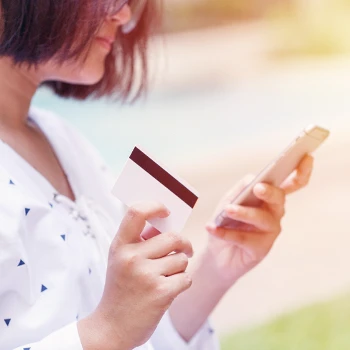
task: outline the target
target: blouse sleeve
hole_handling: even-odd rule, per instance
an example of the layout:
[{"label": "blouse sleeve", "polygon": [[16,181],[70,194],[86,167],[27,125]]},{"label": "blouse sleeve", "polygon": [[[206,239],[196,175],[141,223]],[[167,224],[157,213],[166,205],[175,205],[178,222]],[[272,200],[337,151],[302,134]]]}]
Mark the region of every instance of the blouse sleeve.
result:
[{"label": "blouse sleeve", "polygon": [[217,336],[209,321],[206,322],[201,328],[194,336],[188,344],[183,339],[179,334],[173,325],[170,317],[168,311],[162,319],[152,337],[151,342],[155,350],[219,350],[220,348],[219,341]]}]

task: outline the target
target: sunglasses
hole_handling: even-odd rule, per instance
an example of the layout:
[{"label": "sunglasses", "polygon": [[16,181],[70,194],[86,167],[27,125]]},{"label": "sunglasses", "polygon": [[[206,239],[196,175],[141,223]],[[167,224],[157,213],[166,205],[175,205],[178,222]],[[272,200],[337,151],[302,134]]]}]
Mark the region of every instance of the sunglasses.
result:
[{"label": "sunglasses", "polygon": [[121,27],[122,33],[127,34],[131,32],[136,28],[138,23],[140,20],[146,6],[147,2],[147,0],[116,0],[109,10],[110,11],[108,11],[110,15],[115,15],[122,10],[125,5],[128,5],[130,8],[132,16],[131,15],[130,21]]}]

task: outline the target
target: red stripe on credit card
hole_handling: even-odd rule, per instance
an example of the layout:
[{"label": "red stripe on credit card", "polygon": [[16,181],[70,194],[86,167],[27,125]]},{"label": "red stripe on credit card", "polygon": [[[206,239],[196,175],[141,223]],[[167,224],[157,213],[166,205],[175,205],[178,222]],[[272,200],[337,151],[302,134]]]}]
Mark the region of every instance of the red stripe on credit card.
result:
[{"label": "red stripe on credit card", "polygon": [[129,158],[159,182],[167,188],[189,206],[193,209],[198,199],[198,197],[193,193],[185,186],[144,153],[139,149],[136,146]]}]

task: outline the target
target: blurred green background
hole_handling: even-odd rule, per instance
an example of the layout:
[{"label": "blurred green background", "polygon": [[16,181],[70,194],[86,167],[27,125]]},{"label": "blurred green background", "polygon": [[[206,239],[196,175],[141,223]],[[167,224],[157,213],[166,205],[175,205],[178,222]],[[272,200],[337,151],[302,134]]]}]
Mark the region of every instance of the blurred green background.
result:
[{"label": "blurred green background", "polygon": [[199,203],[184,233],[191,238],[197,250],[207,242],[203,228],[222,194],[245,174],[257,172],[283,149],[301,129],[312,122],[331,129],[332,136],[325,146],[317,152],[313,179],[307,189],[289,198],[282,234],[266,261],[240,281],[226,296],[213,315],[212,320],[221,336],[224,350],[342,350],[350,349],[350,305],[348,293],[350,289],[349,219],[350,139],[350,0],[165,0],[163,32],[154,38],[150,52],[152,82],[148,96],[132,106],[106,101],[81,102],[58,99],[46,90],[39,91],[35,99],[35,105],[55,111],[75,125],[98,148],[117,176],[135,144],[141,144],[158,159],[185,177],[201,194]]},{"label": "blurred green background", "polygon": [[223,339],[222,346],[222,350],[251,350],[255,349],[264,350],[292,350],[296,349],[303,350],[326,350],[330,349],[343,350],[349,349],[349,333],[350,311],[350,296],[342,296],[335,300],[330,302],[310,306],[296,312],[281,317],[274,321],[251,330],[227,336]]}]

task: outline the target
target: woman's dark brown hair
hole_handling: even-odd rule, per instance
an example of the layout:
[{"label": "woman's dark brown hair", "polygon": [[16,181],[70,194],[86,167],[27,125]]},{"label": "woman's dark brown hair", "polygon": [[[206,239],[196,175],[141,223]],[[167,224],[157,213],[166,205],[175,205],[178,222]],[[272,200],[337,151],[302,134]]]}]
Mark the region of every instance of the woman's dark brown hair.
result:
[{"label": "woman's dark brown hair", "polygon": [[[16,64],[29,64],[34,66],[54,58],[61,63],[71,59],[78,59],[86,49],[94,35],[106,17],[106,9],[116,0],[1,0],[0,35],[0,56],[12,57]],[[53,81],[44,83],[53,89],[55,93],[63,97],[70,97],[79,99],[94,98],[105,96],[127,99],[130,95],[137,96],[146,88],[147,78],[147,46],[149,37],[152,33],[156,23],[157,0],[149,0],[141,19],[135,30],[128,34],[119,33],[113,50],[106,59],[106,71],[104,77],[99,83],[89,86],[71,84]],[[136,65],[141,66],[141,74],[136,78]]]}]

